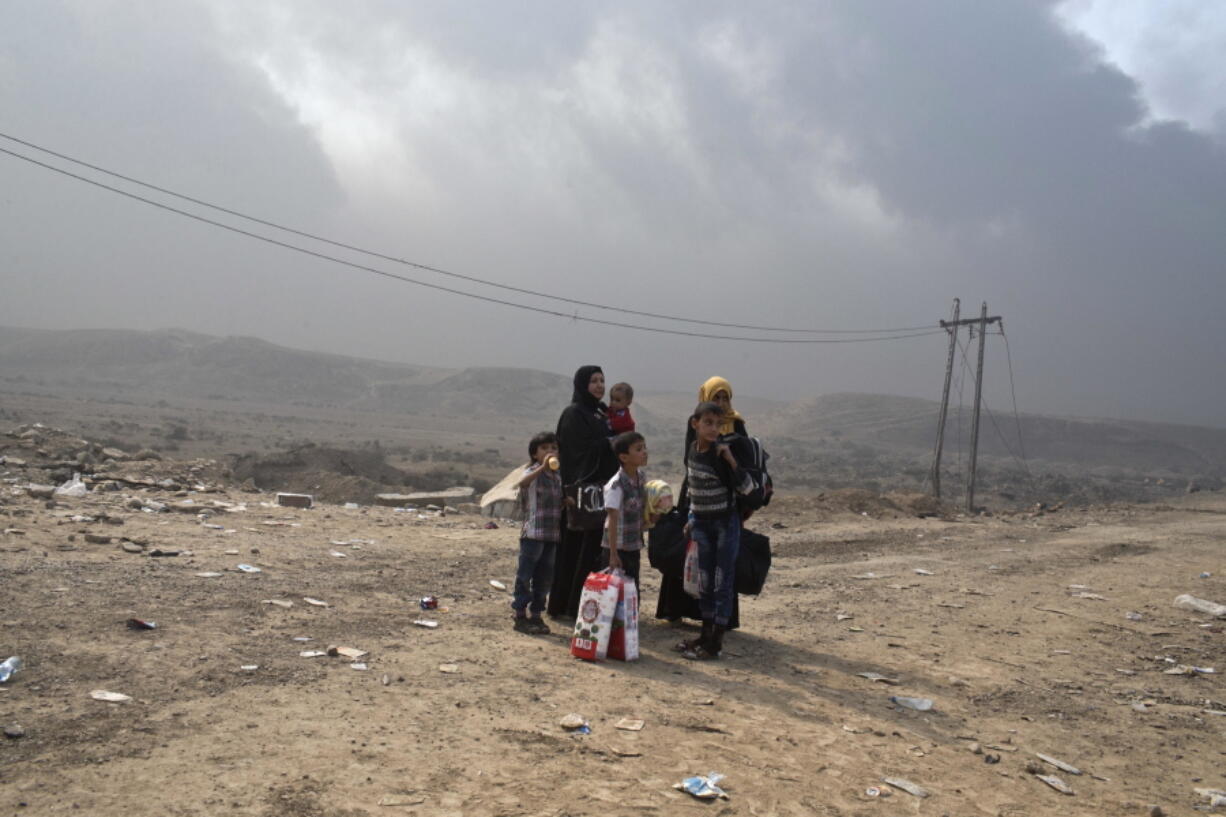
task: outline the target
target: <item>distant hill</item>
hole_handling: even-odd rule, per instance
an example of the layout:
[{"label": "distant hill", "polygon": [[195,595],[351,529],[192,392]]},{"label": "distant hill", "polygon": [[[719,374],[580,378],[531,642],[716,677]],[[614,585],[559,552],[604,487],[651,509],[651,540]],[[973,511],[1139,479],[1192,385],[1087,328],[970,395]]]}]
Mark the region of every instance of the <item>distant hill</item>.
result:
[{"label": "distant hill", "polygon": [[[1226,429],[1220,429],[1137,421],[1058,417],[1030,414],[1020,415],[1021,443],[1014,415],[998,410],[981,418],[980,450],[985,456],[1006,457],[1023,453],[1030,460],[1104,468],[1214,474],[1226,471]],[[766,415],[754,425],[755,433],[807,441],[842,440],[895,450],[909,449],[918,453],[930,452],[934,445],[940,403],[923,399],[873,394],[830,394],[795,402]],[[970,407],[964,407],[961,418],[955,405],[947,420],[946,449],[951,455],[960,447],[965,452],[969,447],[971,420]]]},{"label": "distant hill", "polygon": [[253,338],[239,337],[220,338],[181,330],[136,331],[124,330],[32,330],[0,327],[0,372],[11,381],[15,377],[86,390],[124,389],[169,396],[216,397],[242,401],[308,403],[344,405],[376,398],[376,385],[407,387],[433,383],[449,375],[448,371],[290,349]]},{"label": "distant hill", "polygon": [[[510,418],[544,428],[552,427],[571,390],[570,376],[536,370],[478,367],[457,370],[411,365],[292,349],[248,337],[217,337],[180,330],[40,330],[0,327],[0,391],[23,391],[37,386],[85,396],[215,399],[248,403],[295,405],[471,419]],[[1226,430],[1144,422],[1054,417],[1030,414],[1020,417],[1025,454],[1032,461],[1112,471],[1226,476]],[[775,450],[796,445],[831,451],[858,446],[897,454],[919,464],[929,455],[935,436],[938,403],[923,399],[871,394],[833,394],[787,403],[736,395],[735,405],[749,418],[751,431],[767,439]],[[659,437],[657,450],[669,457],[697,394],[643,391],[636,399],[635,412],[642,429]],[[1007,458],[1020,451],[1014,417],[998,409],[993,417],[983,416],[980,449],[985,457]],[[959,418],[955,407],[946,430],[950,457],[969,445],[969,409]]]}]

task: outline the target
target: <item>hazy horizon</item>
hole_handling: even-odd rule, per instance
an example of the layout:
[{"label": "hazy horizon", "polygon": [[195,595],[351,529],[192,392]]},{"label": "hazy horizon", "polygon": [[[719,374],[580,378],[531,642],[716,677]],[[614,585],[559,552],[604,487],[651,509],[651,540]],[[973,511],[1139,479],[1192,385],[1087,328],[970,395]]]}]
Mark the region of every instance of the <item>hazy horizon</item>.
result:
[{"label": "hazy horizon", "polygon": [[[960,296],[965,319],[985,300],[1007,329],[1022,412],[1226,426],[1226,380],[1216,375],[1226,339],[1226,55],[1226,8],[1097,0],[979,4],[629,4],[409,5],[378,0],[349,4],[182,0],[149,7],[93,0],[16,1],[0,34],[0,132],[236,210],[421,264],[578,300],[719,322],[839,329],[935,326]],[[589,362],[646,390],[692,392],[709,374],[723,374],[741,394],[784,400],[850,391],[939,399],[947,342],[942,334],[873,343],[774,346],[648,334],[535,314],[391,281],[183,219],[0,154],[0,325],[40,328],[164,328],[258,338],[289,347],[437,367],[518,366],[566,374]],[[665,322],[510,294],[293,238],[123,183],[0,138],[0,147],[228,223],[409,277],[583,317],[665,326]],[[1005,346],[989,336],[984,391],[993,409],[1012,407]]]},{"label": "hazy horizon", "polygon": [[[413,360],[393,360],[340,353],[328,350],[284,345],[252,335],[217,335],[176,327],[164,327],[148,330],[134,330],[112,327],[81,327],[65,330],[42,327],[26,327],[0,324],[0,331],[7,329],[59,332],[110,332],[185,333],[209,336],[221,340],[252,340],[262,343],[274,343],[274,347],[312,354],[338,355],[359,361],[435,369],[457,373],[470,369],[513,370],[517,368],[548,373],[569,381],[573,373],[554,369],[508,366],[490,366],[480,363],[450,367],[439,367]],[[803,394],[790,398],[775,397],[738,390],[737,402],[744,408],[748,403],[750,411],[767,406],[783,407],[825,397],[855,396],[907,400],[919,399],[938,406],[940,397],[938,384],[938,393],[930,396],[901,394],[885,391],[838,390]],[[1108,415],[1066,414],[1023,409],[1020,416],[1070,420],[1136,423],[1151,423],[1212,429],[1226,429],[1226,423],[1184,423],[1143,418],[1113,417]],[[968,378],[963,394],[959,396],[955,378],[950,410],[955,414],[960,408],[968,423],[973,404],[973,380]],[[662,387],[639,387],[640,396],[647,398],[654,396],[670,397],[689,396],[695,391],[681,383]],[[1013,434],[1015,429],[1011,402],[1005,401],[988,407],[1006,433]],[[558,393],[558,405],[562,407],[569,392],[569,384]]]}]

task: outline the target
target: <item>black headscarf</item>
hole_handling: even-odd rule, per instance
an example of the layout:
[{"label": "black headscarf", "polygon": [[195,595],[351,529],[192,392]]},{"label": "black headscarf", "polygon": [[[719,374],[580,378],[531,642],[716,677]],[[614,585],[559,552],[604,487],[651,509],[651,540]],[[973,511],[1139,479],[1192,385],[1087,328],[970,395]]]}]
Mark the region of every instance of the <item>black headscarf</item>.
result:
[{"label": "black headscarf", "polygon": [[593,375],[597,373],[603,373],[602,367],[594,365],[586,365],[579,368],[574,375],[572,401],[590,409],[597,409],[603,405],[589,390],[590,382]]},{"label": "black headscarf", "polygon": [[599,366],[582,366],[575,373],[572,401],[561,414],[557,428],[562,481],[567,485],[583,482],[603,482],[617,472],[618,463],[609,444],[605,405],[589,392],[588,388],[593,374],[603,372]]}]

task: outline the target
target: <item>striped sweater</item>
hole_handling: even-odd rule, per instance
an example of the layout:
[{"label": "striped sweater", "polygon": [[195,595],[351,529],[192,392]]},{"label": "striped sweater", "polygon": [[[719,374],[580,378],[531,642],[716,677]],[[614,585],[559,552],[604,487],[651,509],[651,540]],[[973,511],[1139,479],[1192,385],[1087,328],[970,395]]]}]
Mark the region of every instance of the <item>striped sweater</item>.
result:
[{"label": "striped sweater", "polygon": [[687,453],[686,462],[688,492],[691,516],[701,519],[721,518],[737,510],[733,492],[746,493],[753,489],[752,477],[738,467],[734,472],[724,460],[719,457],[714,446],[700,453],[695,442]]}]

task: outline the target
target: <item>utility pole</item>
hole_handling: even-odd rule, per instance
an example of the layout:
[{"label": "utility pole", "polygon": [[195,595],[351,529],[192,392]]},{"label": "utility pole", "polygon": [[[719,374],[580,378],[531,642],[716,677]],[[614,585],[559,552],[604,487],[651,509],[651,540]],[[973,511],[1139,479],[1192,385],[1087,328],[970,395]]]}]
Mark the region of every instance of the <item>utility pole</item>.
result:
[{"label": "utility pole", "polygon": [[976,478],[977,454],[980,424],[980,415],[982,392],[984,358],[986,338],[986,328],[988,321],[988,310],[986,302],[983,302],[979,322],[979,341],[974,408],[972,425],[971,446],[969,464],[969,474],[967,490],[967,513],[973,513],[974,507],[974,495]]},{"label": "utility pole", "polygon": [[955,356],[957,333],[957,328],[960,312],[960,299],[956,298],[953,300],[952,319],[952,325],[946,329],[950,336],[942,399],[940,408],[936,444],[931,477],[934,497],[939,499],[941,495],[940,470],[953,367]]},{"label": "utility pole", "polygon": [[953,321],[939,321],[940,327],[951,332],[950,350],[947,364],[945,386],[940,414],[936,452],[934,457],[933,478],[935,496],[940,497],[939,467],[943,443],[949,389],[958,327],[969,326],[973,335],[976,325],[979,331],[979,345],[971,445],[967,486],[967,512],[973,512],[982,389],[983,367],[987,325],[1001,322],[1001,316],[988,316],[987,304],[983,301],[980,318],[959,319],[960,300],[955,299]]}]

